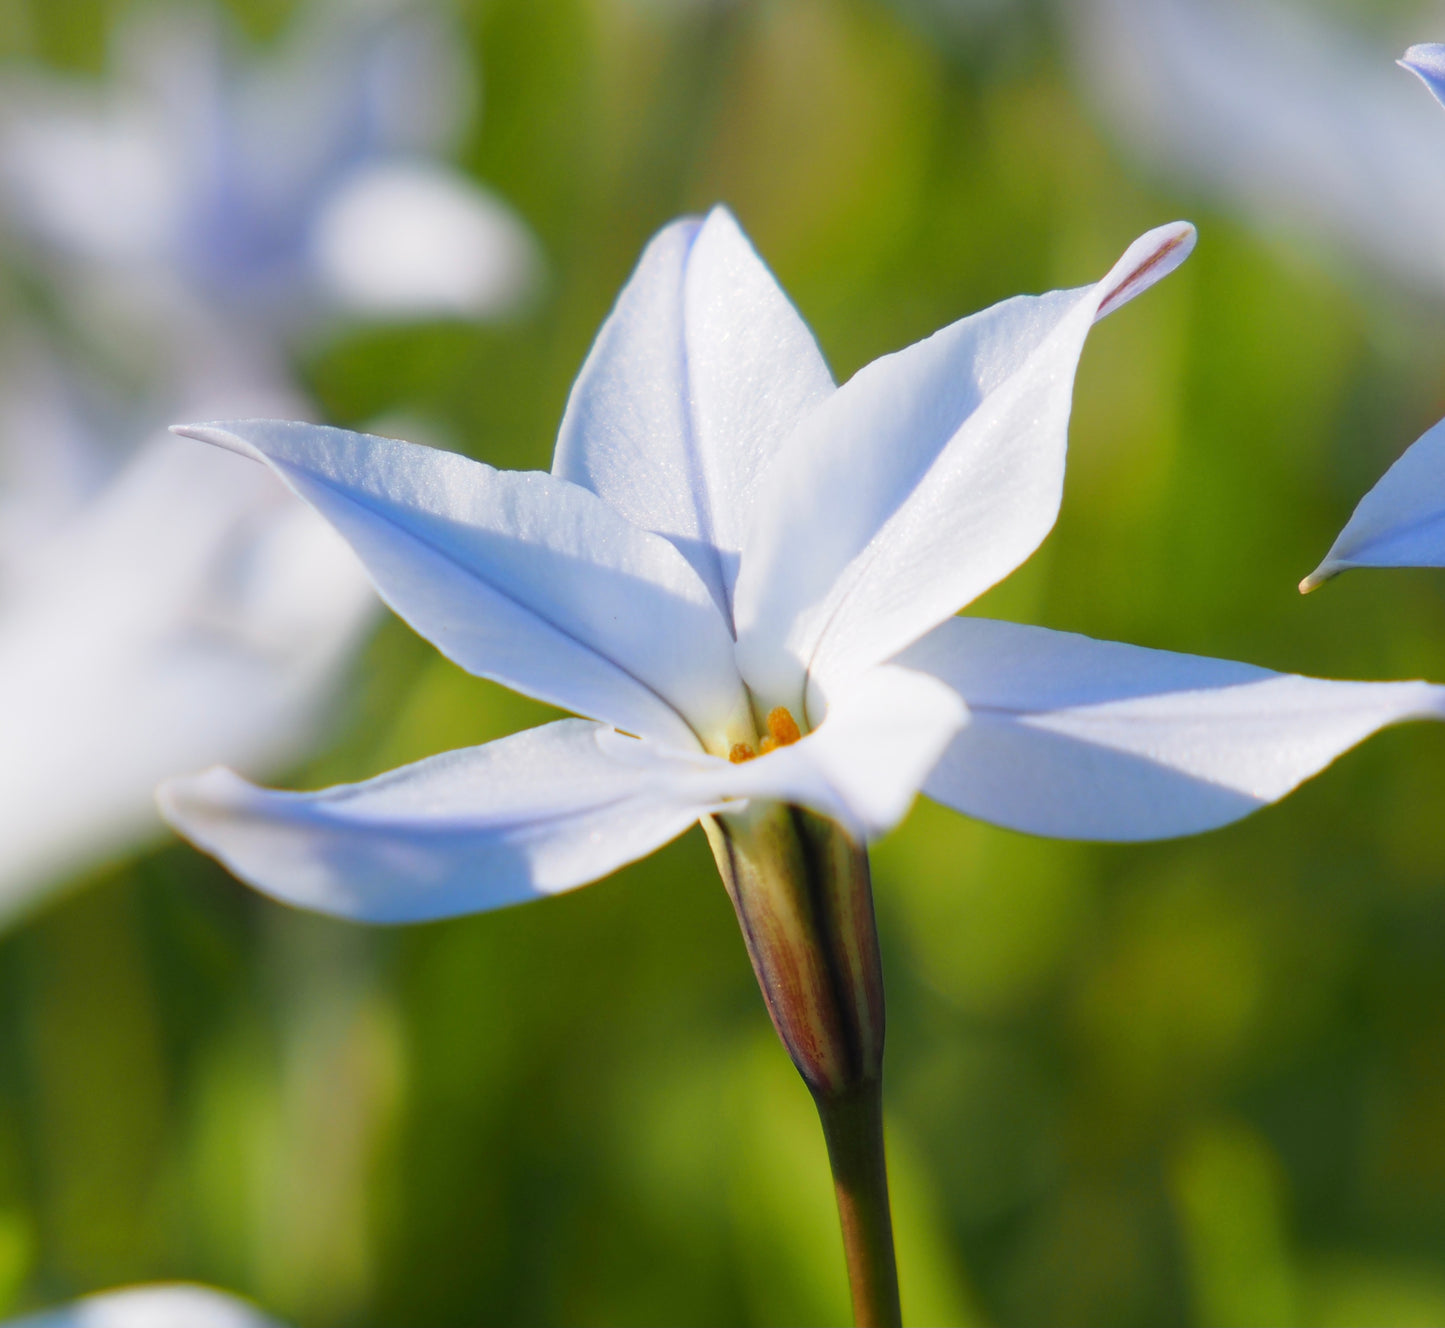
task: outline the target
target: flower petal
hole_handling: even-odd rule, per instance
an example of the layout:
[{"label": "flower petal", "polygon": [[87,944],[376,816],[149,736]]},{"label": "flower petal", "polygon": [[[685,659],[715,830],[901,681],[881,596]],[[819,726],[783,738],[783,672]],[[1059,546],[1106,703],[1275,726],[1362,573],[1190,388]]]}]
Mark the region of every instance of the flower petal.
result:
[{"label": "flower petal", "polygon": [[938,676],[964,698],[971,716],[924,786],[930,796],[972,816],[1025,832],[1076,839],[1142,840],[1190,834],[1224,825],[1286,795],[1349,748],[1384,726],[1414,718],[1445,718],[1445,688],[1421,682],[1377,683],[1331,681],[1277,673],[1245,664],[1134,647],[1041,628],[957,617],[946,622],[899,657],[902,664]]},{"label": "flower petal", "polygon": [[163,814],[178,830],[260,891],[290,904],[371,923],[415,922],[481,911],[560,892],[593,881],[663,845],[712,808],[706,799],[692,802],[674,786],[676,759],[588,720],[562,720],[476,747],[430,758],[369,781],[308,793],[263,790],[222,768],[165,783],[157,793]]},{"label": "flower petal", "polygon": [[725,208],[718,207],[702,223],[689,218],[666,227],[651,243],[599,334],[573,389],[557,443],[553,473],[594,491],[635,524],[669,537],[692,562],[726,613],[730,609],[738,556],[760,473],[802,416],[833,392],[832,379],[809,331]]},{"label": "flower petal", "polygon": [[850,675],[887,659],[1004,576],[1030,554],[1051,527],[1059,507],[1074,370],[1091,323],[1178,266],[1194,245],[1194,228],[1178,222],[1150,232],[1136,241],[1106,277],[1092,287],[1006,301],[867,366],[804,421],[764,478],[737,588],[738,657],[746,681],[771,704],[797,705],[806,676]]},{"label": "flower petal", "polygon": [[861,841],[880,835],[902,820],[932,768],[965,721],[966,709],[953,690],[925,674],[893,666],[880,666],[857,679],[831,703],[824,723],[797,743],[735,766],[714,761],[689,784],[699,798],[765,798],[800,804],[839,822]]},{"label": "flower petal", "polygon": [[1434,43],[1412,45],[1397,63],[1417,75],[1438,101],[1445,105],[1445,45]]},{"label": "flower petal", "polygon": [[1445,567],[1445,420],[1433,427],[1404,452],[1360,502],[1319,567],[1301,582],[1300,590],[1308,592],[1340,572],[1356,567]]},{"label": "flower petal", "polygon": [[464,668],[541,699],[638,733],[687,747],[713,728],[720,731],[743,701],[732,655],[732,640],[708,593],[686,562],[666,541],[631,525],[590,492],[541,472],[502,472],[461,456],[407,443],[299,423],[248,421],[187,427],[178,431],[264,461],[296,492],[332,522],[359,554],[386,601],[418,631]]},{"label": "flower petal", "polygon": [[334,299],[351,312],[379,317],[474,316],[514,309],[533,286],[541,264],[534,240],[513,212],[489,193],[450,168],[420,159],[371,165],[355,171],[331,193],[311,224],[311,258]]},{"label": "flower petal", "polygon": [[158,779],[221,760],[258,775],[297,761],[315,738],[355,648],[381,609],[358,561],[337,534],[257,465],[162,434],[139,453],[106,488],[42,541],[33,541],[6,588],[0,634],[0,920],[10,917],[49,884],[160,833],[152,794]]},{"label": "flower petal", "polygon": [[7,1322],[10,1328],[280,1328],[276,1321],[237,1298],[201,1286],[186,1284],[160,1284],[131,1287],[83,1298],[61,1308]]},{"label": "flower petal", "polygon": [[181,185],[175,164],[167,155],[163,133],[145,108],[124,101],[108,108],[84,91],[37,78],[9,78],[0,88],[0,202],[17,227],[69,254],[85,260],[135,265],[154,261],[170,241]]}]

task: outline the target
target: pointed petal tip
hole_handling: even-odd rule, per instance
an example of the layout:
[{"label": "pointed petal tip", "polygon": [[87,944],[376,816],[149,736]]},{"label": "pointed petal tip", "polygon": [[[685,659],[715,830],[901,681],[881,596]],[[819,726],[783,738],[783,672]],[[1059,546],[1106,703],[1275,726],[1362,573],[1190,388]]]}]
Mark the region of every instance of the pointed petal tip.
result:
[{"label": "pointed petal tip", "polygon": [[1300,594],[1305,595],[1311,593],[1328,581],[1333,579],[1348,566],[1328,557],[1319,566],[1300,581],[1298,588]]},{"label": "pointed petal tip", "polygon": [[168,431],[176,435],[202,439],[208,441],[217,436],[234,436],[247,429],[269,426],[282,426],[312,429],[325,427],[312,424],[306,421],[290,420],[274,417],[259,416],[246,418],[233,418],[173,424],[168,427]]},{"label": "pointed petal tip", "polygon": [[168,432],[179,437],[185,437],[205,441],[208,430],[212,429],[216,426],[203,423],[187,423],[168,425]]},{"label": "pointed petal tip", "polygon": [[1197,231],[1191,222],[1180,220],[1152,229],[1134,241],[1100,284],[1103,291],[1095,317],[1098,322],[1177,269],[1192,252],[1197,242]]},{"label": "pointed petal tip", "polygon": [[1162,240],[1185,245],[1184,250],[1180,257],[1187,257],[1197,242],[1197,227],[1187,219],[1178,219],[1153,229],[1144,238],[1158,237]]},{"label": "pointed petal tip", "polygon": [[217,786],[244,782],[236,772],[223,765],[214,765],[202,771],[166,778],[157,785],[154,792],[156,805],[163,819],[183,834],[182,822],[186,816],[188,808],[194,808],[198,803],[213,800],[208,794],[214,794]]},{"label": "pointed petal tip", "polygon": [[1416,43],[1407,48],[1402,57],[1396,61],[1397,65],[1418,74],[1422,69],[1432,71],[1440,68],[1445,61],[1445,44],[1437,43]]},{"label": "pointed petal tip", "polygon": [[1403,686],[1413,686],[1423,691],[1422,704],[1410,715],[1405,717],[1424,720],[1445,721],[1445,685],[1422,680],[1414,680],[1413,682],[1399,684]]},{"label": "pointed petal tip", "polygon": [[1437,100],[1445,100],[1445,44],[1423,43],[1411,46],[1396,63],[1421,79]]},{"label": "pointed petal tip", "polygon": [[694,242],[701,240],[704,235],[715,235],[720,232],[729,237],[732,243],[740,245],[754,257],[759,264],[763,262],[752,240],[729,205],[720,201],[713,204],[704,215],[680,218],[681,222],[691,222],[694,226]]},{"label": "pointed petal tip", "polygon": [[204,443],[256,460],[262,460],[261,454],[238,434],[229,423],[217,422],[171,425],[169,430],[172,434]]},{"label": "pointed petal tip", "polygon": [[265,464],[269,461],[267,440],[290,433],[304,433],[308,431],[335,434],[345,432],[303,421],[266,417],[254,417],[211,421],[170,426],[170,433],[203,442]]},{"label": "pointed petal tip", "polygon": [[253,787],[235,771],[223,765],[214,765],[201,771],[167,778],[157,785],[154,792],[154,802],[161,819],[180,837],[201,851],[217,856],[212,840],[216,821],[240,809],[246,792],[254,791]]},{"label": "pointed petal tip", "polygon": [[[704,222],[716,217],[725,219],[741,229],[736,216],[731,207],[724,201],[719,200],[711,205],[700,219]],[[685,217],[679,220],[689,219]]]}]

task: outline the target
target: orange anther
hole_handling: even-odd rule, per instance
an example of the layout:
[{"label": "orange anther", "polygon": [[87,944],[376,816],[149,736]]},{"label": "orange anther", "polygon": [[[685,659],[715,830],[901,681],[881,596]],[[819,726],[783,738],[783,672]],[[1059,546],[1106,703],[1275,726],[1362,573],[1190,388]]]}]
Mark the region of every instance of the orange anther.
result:
[{"label": "orange anther", "polygon": [[748,743],[737,743],[732,746],[729,753],[729,759],[733,764],[738,764],[755,759],[757,754]]},{"label": "orange anther", "polygon": [[798,742],[801,736],[798,725],[787,708],[777,707],[769,712],[766,722],[769,735],[776,746],[786,746]]},{"label": "orange anther", "polygon": [[765,755],[776,749],[779,745],[776,739],[770,734],[763,736],[759,744],[759,755]]}]

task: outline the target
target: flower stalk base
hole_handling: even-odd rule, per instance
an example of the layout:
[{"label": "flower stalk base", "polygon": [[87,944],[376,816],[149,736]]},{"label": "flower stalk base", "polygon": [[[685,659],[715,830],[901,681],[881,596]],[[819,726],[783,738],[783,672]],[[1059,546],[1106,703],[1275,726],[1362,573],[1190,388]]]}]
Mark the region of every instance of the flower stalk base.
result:
[{"label": "flower stalk base", "polygon": [[718,816],[703,822],[717,863],[737,915],[752,964],[776,1031],[814,1097],[824,1131],[834,1180],[856,1325],[897,1325],[901,1323],[882,1130],[882,1065],[885,1019],[881,966],[866,852],[831,821],[789,805],[764,804],[738,816]]}]

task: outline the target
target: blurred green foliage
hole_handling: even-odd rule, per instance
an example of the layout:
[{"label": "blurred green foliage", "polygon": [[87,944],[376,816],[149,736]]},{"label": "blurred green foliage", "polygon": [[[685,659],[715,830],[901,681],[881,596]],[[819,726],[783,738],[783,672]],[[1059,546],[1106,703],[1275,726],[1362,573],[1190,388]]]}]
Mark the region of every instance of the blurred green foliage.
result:
[{"label": "blurred green foliage", "polygon": [[[461,9],[486,85],[465,163],[528,217],[550,257],[550,288],[529,316],[507,327],[429,326],[355,335],[315,347],[306,375],[334,422],[405,418],[441,441],[502,466],[545,467],[572,374],[647,236],[676,213],[728,200],[811,324],[838,375],[1005,295],[1092,281],[1141,229],[1186,214],[1201,226],[1199,252],[1179,274],[1097,330],[1080,367],[1066,505],[1051,541],[980,610],[1107,637],[1337,676],[1445,678],[1445,598],[1438,573],[1355,574],[1302,601],[1294,589],[1386,463],[1445,410],[1445,315],[1321,254],[1261,242],[1197,198],[1165,192],[1118,160],[1079,102],[1044,5],[997,5],[975,24],[940,28],[926,4],[828,0],[479,0]],[[0,1312],[150,1277],[201,1279],[242,1291],[296,1324],[833,1323],[847,1319],[841,1258],[821,1142],[805,1091],[776,1045],[700,834],[579,894],[488,916],[398,931],[368,931],[276,908],[176,843],[96,874],[0,941]],[[924,804],[874,855],[890,1003],[889,1111],[905,1313],[913,1323],[1437,1324],[1445,1311],[1445,741],[1424,726],[1377,738],[1279,807],[1197,839],[1140,847],[1082,846],[1013,836]],[[533,723],[543,709],[460,674],[393,620],[368,649],[334,747],[293,778],[300,787],[353,777]],[[96,71],[121,4],[96,0],[0,0],[2,54]],[[288,20],[288,0],[235,0],[243,29],[263,42]]]}]

